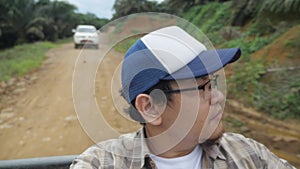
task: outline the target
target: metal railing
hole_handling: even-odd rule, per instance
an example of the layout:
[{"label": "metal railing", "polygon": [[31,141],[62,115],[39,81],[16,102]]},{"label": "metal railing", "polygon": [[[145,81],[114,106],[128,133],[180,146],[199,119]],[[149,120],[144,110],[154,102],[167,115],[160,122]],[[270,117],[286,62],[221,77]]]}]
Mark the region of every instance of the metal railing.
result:
[{"label": "metal railing", "polygon": [[0,169],[68,169],[73,160],[77,155],[70,155],[68,156],[53,156],[49,157],[31,158],[22,159],[8,160],[0,160]]}]

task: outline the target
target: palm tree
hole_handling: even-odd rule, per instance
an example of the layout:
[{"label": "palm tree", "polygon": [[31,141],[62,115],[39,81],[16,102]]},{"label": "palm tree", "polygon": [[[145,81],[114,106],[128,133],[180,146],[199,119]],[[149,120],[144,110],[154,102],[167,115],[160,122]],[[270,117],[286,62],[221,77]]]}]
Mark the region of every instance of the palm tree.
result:
[{"label": "palm tree", "polygon": [[70,3],[54,0],[0,0],[0,48],[12,46],[19,43],[27,42],[31,42],[39,40],[50,40],[54,41],[58,38],[62,38],[73,35],[72,34],[71,30],[78,24],[85,20],[91,21],[91,24],[96,23],[101,26],[107,22],[107,20],[102,20],[98,18],[93,14],[89,14],[83,15],[75,13],[76,6],[69,4]]},{"label": "palm tree", "polygon": [[232,1],[232,6],[234,9],[234,11],[232,19],[232,25],[235,26],[240,26],[244,25],[248,21],[257,16],[263,21],[261,22],[266,22],[267,17],[268,18],[277,18],[277,20],[299,20],[300,10],[300,0],[267,0],[263,1],[259,0],[247,0],[239,1],[235,0],[237,1]]},{"label": "palm tree", "polygon": [[267,0],[266,2],[265,0],[261,9],[262,10],[267,10],[274,13],[296,13],[300,14],[300,1],[298,0]]},{"label": "palm tree", "polygon": [[113,8],[115,11],[115,12],[113,16],[114,19],[131,14],[135,13],[144,12],[154,12],[158,11],[158,7],[157,2],[144,0],[116,0],[114,5]]},{"label": "palm tree", "polygon": [[77,8],[73,5],[62,1],[54,1],[48,4],[48,0],[44,0],[43,5],[39,12],[42,16],[42,17],[47,18],[48,21],[45,26],[49,26],[49,24],[53,26],[52,30],[57,30],[57,35],[59,38],[63,38],[70,34],[72,29],[76,23],[74,22],[76,17],[74,12]]},{"label": "palm tree", "polygon": [[183,12],[185,12],[190,8],[197,5],[204,5],[210,2],[221,2],[230,1],[228,0],[165,0],[164,3],[169,7],[169,11],[171,11],[175,14],[179,15]]},{"label": "palm tree", "polygon": [[34,16],[35,6],[35,1],[33,0],[25,0],[27,1],[19,0],[7,0],[5,1],[1,1],[1,5],[0,3],[2,13],[1,11],[0,21],[1,25],[0,26],[5,29],[1,29],[6,32],[13,32],[17,34],[18,40],[19,42],[23,42],[26,37],[26,32],[24,29]]},{"label": "palm tree", "polygon": [[189,8],[195,5],[195,0],[166,0],[166,3],[168,7],[174,11],[175,11],[175,14],[179,14],[185,11]]}]

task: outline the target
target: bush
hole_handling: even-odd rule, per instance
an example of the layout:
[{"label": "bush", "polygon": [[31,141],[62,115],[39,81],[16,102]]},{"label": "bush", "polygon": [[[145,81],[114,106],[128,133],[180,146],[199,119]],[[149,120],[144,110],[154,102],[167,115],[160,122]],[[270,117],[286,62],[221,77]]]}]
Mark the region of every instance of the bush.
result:
[{"label": "bush", "polygon": [[202,5],[196,6],[190,9],[188,12],[183,15],[183,17],[195,25],[199,28],[205,33],[211,33],[217,31],[221,29],[228,24],[228,21],[230,17],[230,8],[231,2],[220,3],[216,3],[215,2],[211,3],[207,3],[206,5]]},{"label": "bush", "polygon": [[267,113],[274,117],[281,119],[290,118],[300,118],[300,106],[299,102],[300,98],[300,70],[292,71],[285,71],[266,74],[262,80],[266,82],[262,86],[255,91],[255,96],[253,104],[260,110]]},{"label": "bush", "polygon": [[[228,80],[228,84],[231,95],[232,94],[237,98],[241,98],[248,102],[248,101],[253,102],[253,101],[256,96],[256,95],[252,92],[258,88],[261,88],[261,85],[259,81],[261,79],[262,75],[266,73],[264,62],[261,60],[256,60],[252,59],[242,64],[235,64],[234,67],[234,73]],[[242,97],[247,96],[247,99]]]}]

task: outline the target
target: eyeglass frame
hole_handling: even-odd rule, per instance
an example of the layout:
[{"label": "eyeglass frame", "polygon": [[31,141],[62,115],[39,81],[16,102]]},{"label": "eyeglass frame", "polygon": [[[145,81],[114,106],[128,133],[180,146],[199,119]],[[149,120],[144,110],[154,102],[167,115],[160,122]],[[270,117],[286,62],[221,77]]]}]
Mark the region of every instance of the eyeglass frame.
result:
[{"label": "eyeglass frame", "polygon": [[[188,91],[201,90],[205,91],[205,88],[207,84],[211,83],[211,87],[212,89],[212,86],[217,86],[217,81],[219,77],[219,75],[217,74],[213,74],[215,75],[210,75],[213,77],[207,81],[207,82],[202,85],[196,86],[198,87],[186,88],[182,89],[168,90],[163,90],[164,93],[170,94],[175,93],[179,93]],[[212,83],[210,82],[214,82]]]}]

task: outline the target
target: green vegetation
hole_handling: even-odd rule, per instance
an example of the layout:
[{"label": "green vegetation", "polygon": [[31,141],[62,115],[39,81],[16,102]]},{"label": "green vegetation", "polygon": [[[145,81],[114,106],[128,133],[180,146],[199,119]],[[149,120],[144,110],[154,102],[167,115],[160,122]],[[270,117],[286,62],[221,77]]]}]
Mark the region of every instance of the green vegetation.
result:
[{"label": "green vegetation", "polygon": [[115,12],[113,16],[113,19],[115,19],[128,15],[135,13],[144,12],[152,12],[156,11],[159,12],[161,7],[155,1],[139,0],[116,0],[113,7],[115,10]]},{"label": "green vegetation", "polygon": [[[179,12],[180,16],[197,26],[200,30],[206,34],[214,45],[221,48],[240,47],[243,54],[238,64],[233,64],[233,75],[228,78],[228,83],[229,97],[241,101],[245,104],[271,115],[276,118],[300,118],[300,109],[299,105],[300,95],[300,87],[299,75],[294,71],[283,71],[268,73],[268,69],[276,60],[276,55],[271,63],[263,56],[258,58],[253,56],[254,53],[271,43],[290,28],[300,23],[296,16],[300,15],[300,3],[296,0],[286,2],[283,0],[278,1],[274,0],[258,1],[227,1],[223,2],[190,0],[186,1],[174,0],[163,2],[169,7],[169,11],[175,11]],[[118,44],[115,49],[121,52],[125,52],[135,40],[137,38],[129,38]],[[292,49],[300,49],[300,38],[293,38],[285,41],[283,46]],[[289,53],[286,59],[293,59],[297,58],[294,53]],[[280,65],[282,67],[289,65]],[[278,78],[269,78],[274,76]],[[235,124],[238,126],[243,124]]]},{"label": "green vegetation", "polygon": [[262,7],[261,10],[267,10],[274,13],[283,13],[296,12],[300,12],[300,1],[296,0],[268,0],[264,2]]},{"label": "green vegetation", "polygon": [[[183,17],[195,25],[199,28],[205,33],[211,33],[217,31],[218,31],[226,25],[227,25],[228,21],[230,17],[230,10],[231,2],[221,3],[220,3],[213,2],[206,5],[202,5],[193,7],[183,14]],[[206,18],[211,18],[209,19]]]},{"label": "green vegetation", "polygon": [[55,1],[49,0],[0,0],[0,49],[6,48],[25,43],[29,43],[39,41],[54,41],[68,37],[72,36],[72,30],[79,24],[90,24],[95,25],[98,29],[109,21],[106,19],[102,19],[98,18],[93,14],[89,13],[85,14],[76,13],[77,7],[67,2],[54,0]]},{"label": "green vegetation", "polygon": [[300,96],[300,70],[289,71],[287,70],[285,71],[276,72],[271,74],[267,74],[261,78],[261,82],[254,91],[252,104],[256,106],[255,107],[275,117],[280,119],[289,118],[300,118],[300,106],[299,102]]},{"label": "green vegetation", "polygon": [[[299,102],[300,96],[299,92],[300,81],[296,71],[283,71],[268,73],[267,70],[274,62],[267,62],[262,56],[260,59],[251,57],[253,53],[261,49],[272,42],[281,34],[282,30],[269,36],[256,36],[252,38],[252,34],[253,29],[249,29],[249,31],[244,33],[245,37],[238,39],[232,40],[220,46],[227,47],[234,47],[239,46],[243,53],[243,55],[238,64],[234,64],[234,74],[228,79],[230,97],[237,99],[248,105],[266,113],[276,118],[282,119],[289,118],[300,118],[299,110],[300,110]],[[298,45],[299,39],[293,39],[285,42],[285,46],[290,48],[299,49]],[[281,65],[275,64],[279,67],[286,67],[290,65]],[[274,60],[276,63],[276,56],[274,56]],[[290,57],[286,59],[291,59],[296,57]],[[275,77],[277,78],[270,78]]]},{"label": "green vegetation", "polygon": [[232,118],[225,117],[224,120],[225,122],[230,124],[233,126],[231,127],[238,128],[239,128],[245,125],[245,124],[237,119],[232,117]]},{"label": "green vegetation", "polygon": [[116,45],[114,47],[115,50],[122,53],[126,53],[126,52],[130,47],[130,46],[134,44],[139,37],[140,36],[132,36],[134,37],[130,37],[120,42]]},{"label": "green vegetation", "polygon": [[41,65],[45,58],[45,52],[51,48],[56,47],[58,46],[50,42],[37,42],[39,43],[29,44],[25,44],[17,46],[13,48],[7,49],[0,52],[0,81],[4,81],[8,80],[12,77],[16,77],[21,76],[27,73],[28,72],[33,70]]},{"label": "green vegetation", "polygon": [[299,33],[295,35],[295,38],[287,40],[288,41],[285,41],[284,45],[286,46],[284,47],[293,48],[300,49],[300,32],[297,32]]},{"label": "green vegetation", "polygon": [[[268,73],[267,69],[274,62],[266,61],[264,57],[256,58],[252,56],[255,52],[263,48],[269,44],[291,27],[300,23],[292,19],[294,18],[289,16],[289,20],[284,20],[284,16],[300,13],[299,3],[295,1],[289,3],[295,3],[295,9],[288,10],[292,6],[284,5],[280,7],[270,3],[271,1],[260,2],[257,7],[253,7],[245,1],[240,3],[236,1],[234,2],[217,3],[213,2],[202,5],[195,6],[182,13],[183,17],[191,22],[202,30],[210,39],[214,45],[223,48],[236,47],[240,47],[243,54],[238,64],[233,65],[234,74],[228,78],[228,83],[229,97],[241,101],[245,104],[271,115],[276,118],[300,118],[300,108],[299,104],[300,96],[300,78],[295,71],[282,71],[274,73]],[[300,39],[297,38],[287,40],[284,44],[286,48],[299,49]],[[241,14],[240,9],[246,10],[243,8],[248,8],[248,13]],[[281,11],[283,16],[278,15],[279,8],[287,8]],[[270,80],[270,76],[274,76],[278,77]],[[266,9],[271,4],[273,8]],[[290,58],[297,58],[291,54]],[[275,55],[273,60],[277,60]],[[231,25],[240,25],[234,27]],[[236,12],[228,12],[232,10]],[[284,65],[279,66],[284,67]]]}]

